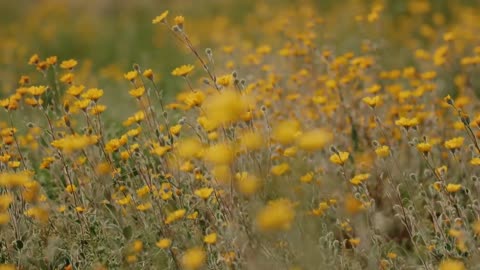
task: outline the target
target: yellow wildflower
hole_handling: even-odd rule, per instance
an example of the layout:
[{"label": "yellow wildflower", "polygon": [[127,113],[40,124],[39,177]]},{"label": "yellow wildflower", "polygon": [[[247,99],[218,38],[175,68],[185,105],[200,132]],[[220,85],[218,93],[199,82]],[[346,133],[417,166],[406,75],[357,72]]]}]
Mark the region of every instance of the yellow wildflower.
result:
[{"label": "yellow wildflower", "polygon": [[319,150],[323,148],[329,143],[333,140],[333,134],[323,129],[316,129],[304,133],[300,135],[297,139],[297,144],[299,148],[309,151],[315,151]]},{"label": "yellow wildflower", "polygon": [[181,65],[183,66],[178,67],[173,70],[171,74],[174,76],[186,76],[190,73],[191,73],[194,68],[194,66],[192,65]]},{"label": "yellow wildflower", "polygon": [[375,150],[376,155],[382,158],[383,158],[387,157],[390,153],[390,148],[388,146],[384,145],[377,147]]},{"label": "yellow wildflower", "polygon": [[290,167],[288,163],[281,163],[281,164],[273,166],[271,169],[271,172],[273,175],[280,176],[286,173],[290,170]]},{"label": "yellow wildflower", "polygon": [[342,165],[348,160],[350,155],[349,152],[339,152],[331,155],[329,159],[330,159],[331,162],[338,165]]},{"label": "yellow wildflower", "polygon": [[449,140],[445,141],[444,145],[447,149],[454,150],[459,148],[463,145],[464,141],[464,137],[456,137]]},{"label": "yellow wildflower", "polygon": [[261,231],[265,231],[288,230],[292,225],[295,214],[293,203],[287,199],[276,199],[278,200],[269,201],[267,205],[258,213],[256,219],[257,225]]},{"label": "yellow wildflower", "polygon": [[170,224],[184,217],[186,210],[184,209],[180,209],[173,212],[168,215],[165,221],[165,224]]},{"label": "yellow wildflower", "polygon": [[188,270],[194,270],[199,269],[205,264],[207,255],[205,251],[200,247],[196,247],[190,249],[186,251],[184,255],[182,256],[181,263],[184,268]]},{"label": "yellow wildflower", "polygon": [[446,188],[447,192],[452,193],[454,193],[460,191],[462,189],[462,185],[460,184],[451,184],[451,183],[446,186]]},{"label": "yellow wildflower", "polygon": [[354,177],[350,179],[350,183],[355,184],[353,185],[358,185],[362,183],[370,177],[370,174],[366,173],[364,174],[359,174],[354,176]]},{"label": "yellow wildflower", "polygon": [[133,89],[129,91],[129,94],[133,97],[138,98],[142,97],[145,92],[145,88],[143,87],[140,87]]},{"label": "yellow wildflower", "polygon": [[464,270],[466,269],[462,261],[450,259],[444,259],[440,264],[438,269],[441,270]]},{"label": "yellow wildflower", "polygon": [[162,249],[167,249],[171,246],[172,242],[171,239],[165,238],[163,238],[156,242],[156,246]]},{"label": "yellow wildflower", "polygon": [[76,60],[72,59],[64,61],[62,61],[62,63],[60,65],[61,68],[64,69],[70,69],[70,70],[74,68],[77,64],[78,62]]},{"label": "yellow wildflower", "polygon": [[208,199],[213,192],[215,190],[212,188],[202,188],[194,191],[194,194],[199,197],[205,200]]},{"label": "yellow wildflower", "polygon": [[166,11],[165,11],[158,16],[157,16],[152,20],[152,24],[164,23],[166,22],[166,18],[169,12],[167,9]]},{"label": "yellow wildflower", "polygon": [[212,233],[207,235],[203,239],[206,244],[215,244],[217,240],[217,235],[216,233]]},{"label": "yellow wildflower", "polygon": [[274,140],[282,144],[289,144],[293,142],[294,142],[298,132],[300,131],[300,124],[298,121],[294,120],[287,120],[279,123],[273,128],[272,137]]},{"label": "yellow wildflower", "polygon": [[374,108],[380,104],[382,100],[381,101],[381,97],[377,95],[378,96],[370,97],[366,97],[362,99],[362,101],[371,107]]}]

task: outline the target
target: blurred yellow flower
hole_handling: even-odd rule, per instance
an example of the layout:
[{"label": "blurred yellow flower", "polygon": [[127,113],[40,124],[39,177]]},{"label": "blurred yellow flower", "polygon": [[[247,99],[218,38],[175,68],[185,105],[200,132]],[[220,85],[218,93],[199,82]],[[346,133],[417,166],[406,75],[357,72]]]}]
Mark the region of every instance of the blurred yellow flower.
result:
[{"label": "blurred yellow flower", "polygon": [[285,145],[288,144],[293,143],[300,130],[300,124],[298,121],[294,120],[285,120],[287,121],[282,121],[277,124],[273,129],[272,136],[273,139],[278,142]]},{"label": "blurred yellow flower", "polygon": [[290,200],[286,199],[276,199],[278,200],[269,201],[267,205],[262,209],[258,213],[256,219],[257,225],[261,231],[271,231],[286,230],[290,229],[294,219],[295,215],[294,205]]},{"label": "blurred yellow flower", "polygon": [[162,249],[167,249],[171,246],[172,242],[169,238],[162,238],[164,239],[160,239],[157,243],[156,241],[156,246]]},{"label": "blurred yellow flower", "polygon": [[466,269],[462,261],[450,259],[444,259],[440,264],[438,269],[441,270],[464,270]]},{"label": "blurred yellow flower", "polygon": [[199,269],[205,264],[207,255],[203,248],[199,247],[195,247],[190,249],[186,251],[184,255],[182,256],[181,263],[184,268],[188,270],[194,270]]},{"label": "blurred yellow flower", "polygon": [[174,211],[170,213],[167,217],[165,221],[165,224],[170,224],[184,217],[186,210],[184,209],[181,209]]},{"label": "blurred yellow flower", "polygon": [[333,140],[333,136],[332,133],[324,129],[316,129],[303,133],[297,137],[297,144],[299,148],[309,151],[316,151],[322,149],[329,143]]},{"label": "blurred yellow flower", "polygon": [[271,173],[276,176],[280,176],[286,173],[290,170],[290,167],[288,163],[281,163],[281,164],[273,166],[271,169]]},{"label": "blurred yellow flower", "polygon": [[166,18],[169,12],[167,9],[166,11],[165,11],[158,16],[157,16],[152,20],[152,24],[164,23],[166,22]]}]

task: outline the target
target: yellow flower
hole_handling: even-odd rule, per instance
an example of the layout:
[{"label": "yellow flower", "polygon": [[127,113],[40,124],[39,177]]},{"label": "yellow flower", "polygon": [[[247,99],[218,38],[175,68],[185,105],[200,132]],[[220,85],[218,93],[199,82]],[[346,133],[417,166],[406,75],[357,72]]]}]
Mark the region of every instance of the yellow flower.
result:
[{"label": "yellow flower", "polygon": [[107,107],[104,105],[100,104],[96,104],[89,109],[89,113],[93,115],[98,115],[105,111]]},{"label": "yellow flower", "polygon": [[228,74],[228,75],[221,76],[217,78],[217,84],[222,85],[220,86],[226,87],[230,85],[233,79],[232,75]]},{"label": "yellow flower", "polygon": [[0,195],[0,213],[6,211],[9,207],[11,203],[12,203],[14,198],[11,194],[7,193],[7,194]]},{"label": "yellow flower", "polygon": [[47,58],[46,61],[49,65],[54,65],[56,64],[58,59],[57,56],[51,56]]},{"label": "yellow flower", "polygon": [[192,213],[188,215],[187,214],[187,219],[194,220],[198,217],[198,211],[196,211]]},{"label": "yellow flower", "polygon": [[212,233],[207,235],[204,237],[204,242],[208,244],[215,244],[217,240],[217,235],[216,233]]},{"label": "yellow flower", "polygon": [[173,212],[168,215],[165,221],[165,224],[170,224],[184,217],[186,210],[184,209],[180,209]]},{"label": "yellow flower", "polygon": [[61,68],[64,69],[70,69],[70,70],[74,68],[77,64],[77,61],[73,59],[69,59],[71,60],[62,61],[62,63],[60,65]]},{"label": "yellow flower", "polygon": [[167,200],[171,199],[171,198],[173,195],[173,193],[171,189],[171,185],[168,183],[162,183],[161,188],[159,194],[162,200],[166,201]]},{"label": "yellow flower", "polygon": [[48,211],[44,208],[37,206],[35,206],[30,208],[25,211],[25,215],[29,217],[33,218],[43,223],[49,222],[48,221],[49,215]]},{"label": "yellow flower", "polygon": [[241,147],[245,147],[248,151],[257,150],[264,146],[264,142],[263,138],[259,133],[251,132],[246,132],[239,135],[239,146]]},{"label": "yellow flower", "polygon": [[162,238],[164,239],[160,239],[157,243],[156,241],[156,246],[162,249],[167,249],[171,246],[172,242],[171,240],[167,238]]},{"label": "yellow flower", "polygon": [[276,176],[280,176],[284,174],[290,170],[290,167],[288,163],[281,163],[283,164],[276,165],[271,168],[271,173]]},{"label": "yellow flower", "polygon": [[[8,213],[4,213],[0,212],[0,225],[4,225],[10,222],[10,215]],[[16,268],[11,268],[14,269]]]},{"label": "yellow flower", "polygon": [[210,128],[216,128],[223,124],[227,124],[232,122],[241,120],[244,113],[247,112],[252,104],[252,99],[247,95],[240,95],[238,91],[228,90],[224,90],[226,91],[217,92],[207,97],[202,107],[204,109],[206,118],[209,122]]},{"label": "yellow flower", "polygon": [[152,20],[152,24],[164,23],[166,22],[166,18],[169,12],[167,9],[166,11],[165,11],[158,16],[157,16]]},{"label": "yellow flower", "polygon": [[72,73],[68,73],[64,75],[60,78],[60,81],[67,84],[71,84],[72,83],[74,78],[74,74]]},{"label": "yellow flower", "polygon": [[438,269],[441,270],[464,270],[466,269],[462,261],[450,259],[444,259],[440,264]]},{"label": "yellow flower", "polygon": [[85,87],[86,86],[80,85],[77,86],[73,85],[69,87],[67,91],[68,94],[76,97],[80,95],[83,91]]},{"label": "yellow flower", "polygon": [[388,257],[388,258],[393,260],[397,258],[399,256],[397,254],[393,252],[389,252],[389,254],[388,252],[386,256]]},{"label": "yellow flower", "polygon": [[361,201],[360,201],[353,196],[352,194],[348,194],[345,199],[344,203],[344,207],[347,213],[351,214],[355,214],[361,211],[365,208]]},{"label": "yellow flower", "polygon": [[74,193],[77,189],[77,188],[74,184],[70,184],[66,186],[65,191],[68,193]]},{"label": "yellow flower", "polygon": [[303,183],[309,183],[313,180],[313,176],[314,176],[313,172],[310,172],[300,177],[300,181]]},{"label": "yellow flower", "polygon": [[355,184],[353,185],[358,185],[365,181],[366,180],[370,177],[370,174],[366,173],[367,174],[360,174],[356,175],[352,178],[350,179],[350,183]]},{"label": "yellow flower", "polygon": [[138,72],[134,70],[135,71],[130,71],[124,74],[124,78],[132,82],[133,82],[138,75]]},{"label": "yellow flower", "polygon": [[8,165],[9,168],[18,168],[20,165],[21,164],[20,161],[8,161],[7,165]]},{"label": "yellow flower", "polygon": [[29,174],[25,172],[20,172],[22,173],[4,173],[0,174],[0,187],[4,187],[11,188],[24,186],[26,184],[32,181],[32,180]]},{"label": "yellow flower", "polygon": [[417,146],[416,146],[419,151],[426,154],[427,153],[431,151],[432,145],[430,143],[426,142],[422,142],[422,143],[417,144]]},{"label": "yellow flower", "polygon": [[36,64],[40,61],[40,59],[38,55],[39,54],[35,54],[31,56],[28,63],[31,65]]},{"label": "yellow flower", "polygon": [[75,106],[80,109],[86,111],[86,108],[90,105],[91,101],[92,100],[86,99],[81,99],[83,100],[79,100],[75,101],[74,106]]},{"label": "yellow flower", "polygon": [[339,165],[343,165],[349,158],[349,152],[339,152],[331,155],[330,158],[329,158],[332,163]]},{"label": "yellow flower", "polygon": [[185,20],[183,16],[176,16],[174,19],[175,24],[181,27],[183,26]]},{"label": "yellow flower", "polygon": [[205,251],[200,247],[196,247],[190,249],[186,251],[184,255],[182,256],[181,263],[184,268],[188,270],[195,270],[200,268],[205,264],[207,255]]},{"label": "yellow flower", "polygon": [[299,147],[294,146],[286,148],[283,152],[283,155],[287,157],[294,157],[296,155],[298,148]]},{"label": "yellow flower", "polygon": [[215,190],[212,188],[202,188],[194,191],[194,194],[199,197],[206,200],[207,199],[208,199],[213,192]]},{"label": "yellow flower", "polygon": [[240,172],[242,173],[237,173],[235,176],[237,187],[240,192],[241,193],[246,196],[250,196],[253,195],[257,191],[260,186],[260,181],[253,175],[246,172]]},{"label": "yellow flower", "polygon": [[316,129],[304,133],[300,135],[297,139],[297,144],[299,148],[309,151],[315,151],[319,150],[323,148],[329,143],[332,141],[333,137],[332,133],[329,132],[323,129]]},{"label": "yellow flower", "polygon": [[183,102],[190,107],[199,106],[202,104],[205,99],[205,94],[201,91],[196,91],[194,92],[190,91],[184,98]]},{"label": "yellow flower", "polygon": [[362,99],[362,101],[371,107],[374,108],[380,104],[382,100],[381,101],[381,97],[377,95],[378,96],[370,97],[366,97]]},{"label": "yellow flower", "polygon": [[28,92],[34,96],[39,96],[43,94],[48,88],[49,87],[43,86],[32,86],[28,88]]},{"label": "yellow flower", "polygon": [[387,157],[390,153],[390,148],[388,146],[384,145],[377,147],[375,150],[376,155],[382,158],[383,158]]},{"label": "yellow flower", "polygon": [[478,235],[476,236],[480,235],[480,220],[478,220],[472,225],[472,229],[475,235]]},{"label": "yellow flower", "polygon": [[131,195],[126,195],[126,196],[120,199],[117,199],[116,202],[120,205],[125,205],[130,204],[132,199]]},{"label": "yellow flower", "polygon": [[129,91],[129,93],[132,97],[139,98],[145,93],[145,88],[143,87],[139,87],[134,89],[133,89]]},{"label": "yellow flower", "polygon": [[178,67],[173,70],[171,74],[174,76],[187,76],[194,68],[194,66],[192,65],[183,65],[179,67]]},{"label": "yellow flower", "polygon": [[417,126],[419,123],[419,122],[418,118],[414,117],[415,118],[409,118],[401,117],[401,118],[395,121],[395,125],[400,126],[401,126],[408,129],[409,128]]},{"label": "yellow flower", "polygon": [[448,184],[446,187],[447,192],[452,193],[454,193],[460,191],[462,189],[462,185],[460,184]]},{"label": "yellow flower", "polygon": [[472,165],[479,166],[480,164],[480,158],[478,157],[474,157],[476,158],[472,158],[470,161],[471,166]]},{"label": "yellow flower", "polygon": [[464,141],[464,137],[456,137],[449,140],[445,141],[444,145],[447,149],[454,150],[459,148],[463,145]]},{"label": "yellow flower", "polygon": [[136,208],[138,209],[136,210],[142,211],[146,211],[152,208],[152,203],[150,202],[145,202],[147,203],[139,204]]},{"label": "yellow flower", "polygon": [[220,143],[210,146],[205,152],[204,157],[206,161],[216,164],[228,164],[232,162],[233,161],[235,156],[234,153],[232,146],[229,145],[225,143]]},{"label": "yellow flower", "polygon": [[351,238],[348,240],[350,244],[354,247],[358,246],[360,243],[360,238]]},{"label": "yellow flower", "polygon": [[[298,121],[294,120],[287,120],[279,123],[273,128],[272,137],[274,140],[280,143],[285,145],[294,142],[295,139],[297,135],[300,130],[300,124]],[[309,139],[308,136],[307,139]]]},{"label": "yellow flower", "polygon": [[[17,268],[12,264],[1,264],[0,266],[0,270],[14,270]],[[2,224],[1,221],[1,217],[0,220],[0,224]]]},{"label": "yellow flower", "polygon": [[97,101],[101,96],[102,98],[104,91],[101,89],[95,88],[91,88],[86,91],[86,92],[81,95],[82,97],[82,98],[94,101]]},{"label": "yellow flower", "polygon": [[149,79],[149,80],[153,80],[153,75],[154,77],[152,69],[147,69],[143,72],[143,76]]},{"label": "yellow flower", "polygon": [[278,200],[269,201],[266,207],[260,210],[256,217],[257,225],[261,231],[268,231],[289,230],[293,222],[295,216],[295,212],[293,203],[287,199],[276,199]]},{"label": "yellow flower", "polygon": [[183,125],[178,124],[177,125],[171,126],[169,130],[172,135],[178,135],[180,133],[182,126]]},{"label": "yellow flower", "polygon": [[132,245],[132,250],[136,253],[138,253],[142,251],[143,249],[143,242],[139,240],[135,240]]}]

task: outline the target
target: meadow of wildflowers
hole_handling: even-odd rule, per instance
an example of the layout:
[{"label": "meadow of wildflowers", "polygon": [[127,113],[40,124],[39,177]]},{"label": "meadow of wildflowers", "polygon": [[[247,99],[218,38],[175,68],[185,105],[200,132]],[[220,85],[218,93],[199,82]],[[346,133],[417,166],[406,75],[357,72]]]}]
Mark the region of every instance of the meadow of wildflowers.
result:
[{"label": "meadow of wildflowers", "polygon": [[480,7],[476,1],[381,0],[314,1],[245,0],[172,1],[168,3],[104,0],[96,2],[43,0],[1,2],[0,118],[0,269],[289,269],[434,269],[447,270],[480,269]]}]

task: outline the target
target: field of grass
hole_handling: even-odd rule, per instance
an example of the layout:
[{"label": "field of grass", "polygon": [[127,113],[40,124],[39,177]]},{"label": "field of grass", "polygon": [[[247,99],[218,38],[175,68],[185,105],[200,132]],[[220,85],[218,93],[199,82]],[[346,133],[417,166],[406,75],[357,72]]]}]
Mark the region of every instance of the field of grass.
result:
[{"label": "field of grass", "polygon": [[0,3],[0,270],[22,269],[289,269],[434,269],[447,270],[480,269],[480,3],[466,0],[385,0],[381,1],[253,0],[152,1],[102,0],[97,1],[19,0]]}]

